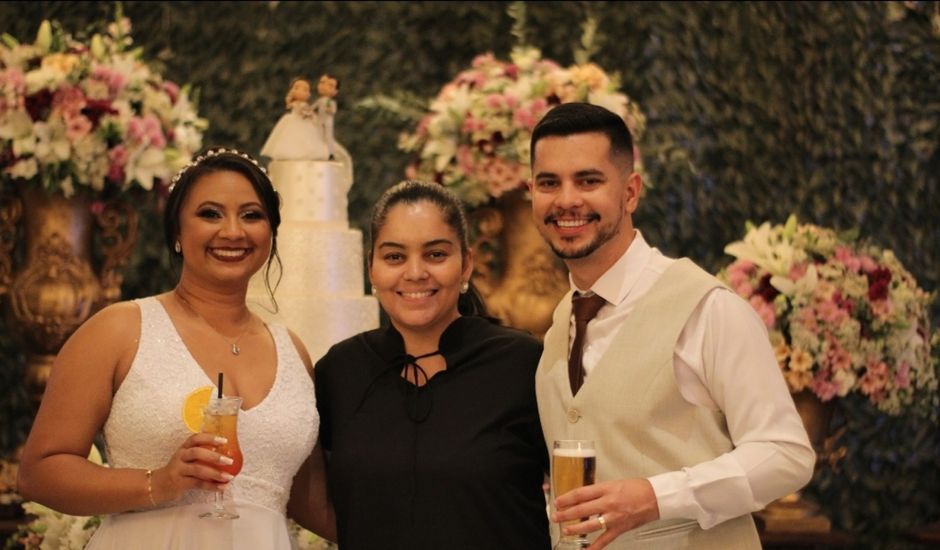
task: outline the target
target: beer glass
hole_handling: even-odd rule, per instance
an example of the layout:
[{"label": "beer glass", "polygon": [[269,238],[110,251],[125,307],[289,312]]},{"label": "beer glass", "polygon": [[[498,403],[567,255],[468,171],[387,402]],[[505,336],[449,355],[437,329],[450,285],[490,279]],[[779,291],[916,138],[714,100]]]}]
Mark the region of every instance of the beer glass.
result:
[{"label": "beer glass", "polygon": [[[593,440],[555,440],[553,444],[551,471],[553,502],[555,498],[577,488],[595,483],[596,455]],[[575,550],[587,547],[588,543],[586,535],[567,535],[561,534],[554,550]],[[560,523],[559,528],[579,522],[578,520],[571,520]]]},{"label": "beer glass", "polygon": [[[232,464],[227,465],[215,463],[210,465],[234,476],[240,472],[243,464],[243,458],[239,445],[237,435],[237,420],[242,401],[242,397],[212,397],[206,407],[204,413],[202,431],[226,438],[227,442],[221,445],[206,447],[233,460]],[[224,491],[215,491],[214,508],[210,511],[201,514],[199,518],[235,519],[239,517],[235,511],[224,507]]]}]

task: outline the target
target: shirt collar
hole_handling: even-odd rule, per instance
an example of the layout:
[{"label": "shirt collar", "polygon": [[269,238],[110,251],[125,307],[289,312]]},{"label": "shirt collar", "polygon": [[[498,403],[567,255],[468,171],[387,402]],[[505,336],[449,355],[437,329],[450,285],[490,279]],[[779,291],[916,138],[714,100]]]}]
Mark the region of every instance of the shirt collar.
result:
[{"label": "shirt collar", "polygon": [[623,301],[639,279],[641,274],[651,259],[653,250],[644,239],[641,231],[637,229],[633,240],[625,253],[587,290],[579,289],[569,274],[570,287],[577,292],[585,292],[590,291],[604,298],[608,303],[616,305]]}]

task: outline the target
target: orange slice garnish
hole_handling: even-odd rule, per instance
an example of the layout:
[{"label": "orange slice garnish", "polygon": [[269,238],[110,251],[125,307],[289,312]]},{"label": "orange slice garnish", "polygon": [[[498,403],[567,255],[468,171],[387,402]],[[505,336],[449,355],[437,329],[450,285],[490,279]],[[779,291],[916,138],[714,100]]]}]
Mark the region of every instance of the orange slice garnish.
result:
[{"label": "orange slice garnish", "polygon": [[188,394],[184,400],[182,407],[182,418],[184,423],[189,430],[194,433],[200,432],[202,428],[204,411],[216,387],[211,386],[204,386],[194,390]]}]

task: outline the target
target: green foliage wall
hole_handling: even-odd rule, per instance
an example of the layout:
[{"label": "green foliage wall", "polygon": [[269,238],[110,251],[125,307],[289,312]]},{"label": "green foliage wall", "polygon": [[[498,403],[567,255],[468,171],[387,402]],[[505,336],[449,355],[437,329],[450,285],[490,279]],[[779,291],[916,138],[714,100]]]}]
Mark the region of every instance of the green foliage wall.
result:
[{"label": "green foliage wall", "polygon": [[[647,194],[635,220],[650,242],[670,255],[687,255],[714,272],[729,261],[722,247],[742,235],[745,220],[783,222],[792,211],[802,220],[839,229],[859,228],[860,234],[894,250],[927,290],[936,290],[940,281],[940,182],[940,37],[931,29],[929,2],[909,10],[899,3],[702,3],[541,2],[528,4],[528,40],[547,56],[567,65],[580,32],[577,24],[589,11],[597,16],[603,41],[593,61],[622,75],[625,90],[648,115],[648,131],[642,146],[654,186]],[[125,2],[124,9],[134,25],[133,36],[171,81],[193,83],[200,91],[200,111],[211,123],[205,144],[225,144],[256,153],[281,112],[284,92],[293,75],[337,74],[342,84],[336,134],[355,159],[356,179],[350,198],[351,224],[364,228],[369,206],[384,188],[400,179],[408,158],[394,148],[402,127],[352,105],[369,95],[403,90],[430,98],[477,54],[488,50],[507,57],[512,41],[505,2]],[[823,472],[811,488],[840,527],[858,533],[863,545],[903,548],[899,530],[940,518],[940,449],[936,424],[916,419],[888,419],[873,415],[864,404],[846,400],[836,423],[850,426],[845,442],[852,450],[840,473]],[[75,32],[112,17],[113,3],[33,2],[0,4],[0,19],[6,33],[30,41],[43,18],[56,18]],[[144,212],[144,239],[126,278],[125,297],[136,297],[167,288],[175,278],[162,252],[156,216]],[[25,431],[22,401],[15,393],[0,397],[3,448],[13,447]],[[0,338],[0,379],[11,389],[23,359],[13,345]],[[940,321],[940,305],[934,304],[933,321]]]}]

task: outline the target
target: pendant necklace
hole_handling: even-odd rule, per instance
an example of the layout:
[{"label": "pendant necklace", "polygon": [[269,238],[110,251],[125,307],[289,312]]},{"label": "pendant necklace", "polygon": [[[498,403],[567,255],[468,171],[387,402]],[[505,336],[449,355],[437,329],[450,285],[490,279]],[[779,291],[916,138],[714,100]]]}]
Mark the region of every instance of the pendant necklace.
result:
[{"label": "pendant necklace", "polygon": [[193,313],[214,332],[227,343],[229,344],[232,355],[238,356],[241,352],[238,342],[248,333],[252,323],[249,322],[248,326],[232,341],[216,329],[205,319],[179,291],[178,288],[174,288],[174,293],[188,308]]}]

